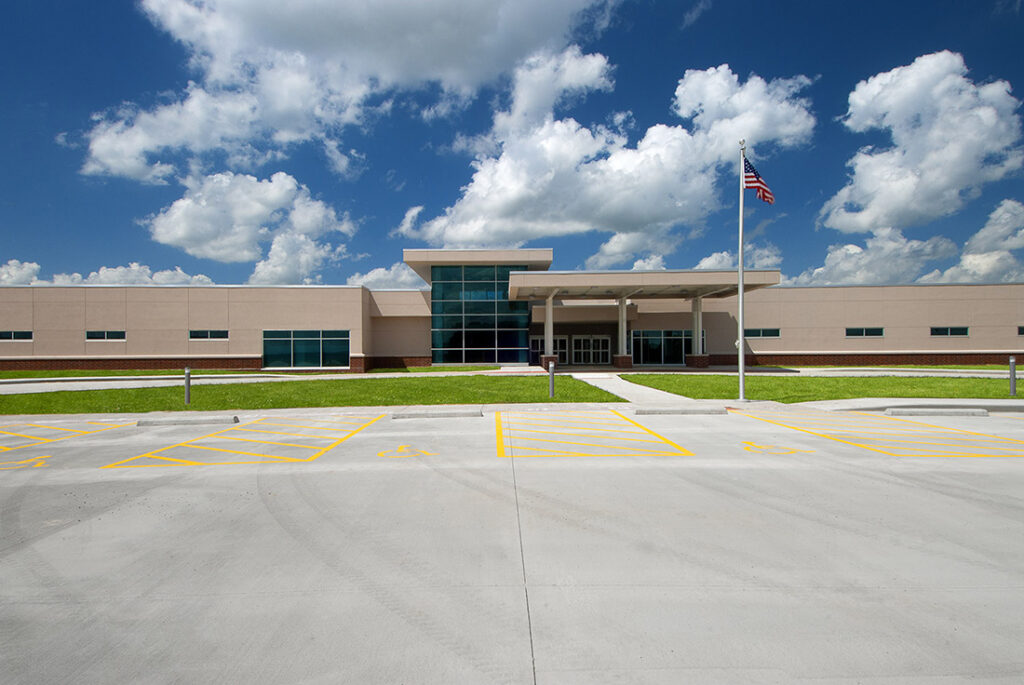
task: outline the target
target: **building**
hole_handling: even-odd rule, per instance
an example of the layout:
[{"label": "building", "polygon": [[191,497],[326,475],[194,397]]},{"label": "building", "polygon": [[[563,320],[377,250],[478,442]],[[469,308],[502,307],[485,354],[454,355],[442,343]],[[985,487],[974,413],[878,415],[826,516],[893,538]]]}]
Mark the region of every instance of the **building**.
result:
[{"label": "building", "polygon": [[[551,271],[552,250],[416,250],[404,250],[404,261],[430,285],[428,290],[371,290],[357,286],[10,286],[0,288],[0,369],[107,368],[345,369],[350,371],[436,364],[536,364],[555,360],[558,366],[606,366],[616,368],[703,367],[736,363],[738,280],[736,271]],[[1002,363],[1024,348],[1024,284],[813,287],[780,287],[778,270],[745,271],[745,356],[750,365]]]}]

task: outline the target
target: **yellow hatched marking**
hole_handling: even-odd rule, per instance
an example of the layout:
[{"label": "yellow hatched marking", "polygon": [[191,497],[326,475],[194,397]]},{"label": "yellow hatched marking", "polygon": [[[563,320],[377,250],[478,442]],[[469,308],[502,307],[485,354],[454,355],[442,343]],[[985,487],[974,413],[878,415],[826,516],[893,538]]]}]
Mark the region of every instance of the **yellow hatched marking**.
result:
[{"label": "yellow hatched marking", "polygon": [[[365,422],[353,430],[323,429],[318,430],[332,430],[335,434],[344,433],[341,437],[320,448],[307,445],[293,445],[303,449],[316,450],[310,457],[302,458],[225,449],[198,444],[201,441],[212,439],[233,439],[259,443],[264,441],[248,440],[244,438],[225,437],[223,434],[235,431],[251,431],[253,425],[278,425],[267,419],[258,419],[248,423],[214,432],[210,434],[172,445],[108,465],[101,468],[144,468],[170,465],[161,463],[130,463],[151,460],[176,464],[201,466],[216,465],[256,464],[278,462],[309,462],[314,460],[385,416],[382,414]],[[162,453],[176,448],[184,448],[258,457],[258,460],[234,461],[198,461],[161,456]],[[334,436],[303,435],[313,439],[330,439]],[[265,444],[287,445],[287,443],[276,443],[266,442]],[[297,426],[305,429],[311,426]]]},{"label": "yellow hatched marking", "polygon": [[540,442],[548,444],[567,445],[572,445],[617,450],[634,450],[641,453],[653,452],[657,450],[648,450],[637,448],[633,446],[621,446],[604,443],[592,443],[573,441],[553,440],[549,438],[533,438],[520,436],[516,439],[520,441]]},{"label": "yellow hatched marking", "polygon": [[51,430],[59,431],[72,432],[80,434],[88,433],[92,431],[86,431],[75,429],[37,424],[32,423],[22,424],[24,425]]},{"label": "yellow hatched marking", "polygon": [[[806,424],[827,424],[824,418],[817,421],[803,421],[802,417],[815,417],[814,413],[788,415],[781,412],[767,412],[749,413],[730,408],[730,412],[794,430],[891,456],[904,457],[1024,457],[1024,441],[955,428],[951,428],[893,417],[882,417],[856,412],[857,416],[864,418],[862,430],[811,430]],[[938,448],[953,447],[949,450],[910,447],[906,445],[931,445]],[[904,424],[899,428],[888,429],[893,423]],[[918,440],[901,439],[897,437],[918,437]],[[856,425],[842,421],[843,426]],[[939,442],[947,440],[954,442]]]},{"label": "yellow hatched marking", "polygon": [[281,431],[274,431],[245,428],[237,428],[236,430],[243,432],[255,433],[273,435],[300,437],[318,440],[330,440],[332,436],[320,435],[314,435],[306,433],[297,433]]},{"label": "yellow hatched marking", "polygon": [[262,440],[258,440],[250,438],[226,436],[215,436],[214,439],[228,440],[260,444],[274,445],[307,449],[316,449],[320,446],[312,445],[308,445]]},{"label": "yellow hatched marking", "polygon": [[[611,440],[663,444],[662,440],[651,440],[635,438],[627,438],[623,437],[594,435],[586,433],[578,433],[551,431],[541,431],[537,430],[516,428],[517,433],[521,433],[547,435],[554,435],[578,437],[597,438],[606,438]],[[628,432],[631,434],[642,434],[638,432]]]},{"label": "yellow hatched marking", "polygon": [[[549,457],[662,456],[692,456],[691,452],[615,411],[602,412],[582,412],[569,415],[563,413],[567,420],[562,422],[544,421],[552,416],[547,414],[537,417],[520,414],[503,415],[497,411],[495,417],[496,444],[498,457]],[[643,443],[647,445],[662,445],[665,449],[642,448],[636,445],[623,443]],[[563,430],[542,430],[532,426],[559,427]],[[574,446],[576,450],[559,449],[555,446]],[[544,447],[531,446],[526,443],[543,443]],[[560,439],[538,436],[554,436],[571,439]],[[641,435],[647,438],[625,437]]]},{"label": "yellow hatched marking", "polygon": [[[31,441],[24,444],[13,446],[0,446],[0,451],[5,452],[41,445],[47,445],[53,442],[89,435],[124,426],[133,425],[128,423],[121,424],[117,423],[112,424],[104,423],[88,422],[95,425],[102,425],[106,427],[93,430],[81,430],[41,424],[28,423],[20,424],[8,424],[0,427],[0,435],[23,438]],[[15,428],[25,426],[48,430],[61,431],[72,434],[57,437],[47,437],[11,431],[1,430],[5,428]]]},{"label": "yellow hatched marking", "polygon": [[1,434],[7,435],[37,440],[44,441],[48,442],[53,440],[53,439],[37,436],[26,434],[7,431],[0,431]]},{"label": "yellow hatched marking", "polygon": [[337,428],[322,427],[303,424],[290,424],[270,422],[262,423],[260,425],[277,426],[308,429],[319,431],[326,431],[335,433],[340,432]]},{"label": "yellow hatched marking", "polygon": [[254,457],[288,461],[303,461],[305,460],[285,456],[245,451],[241,450],[233,450],[202,445],[191,444],[187,447],[194,449],[213,451],[222,453],[237,454]]},{"label": "yellow hatched marking", "polygon": [[[570,426],[584,431],[597,432],[619,433],[635,435],[644,435],[644,431],[637,431],[606,428],[593,428],[585,425],[581,425],[575,423]],[[570,424],[551,422],[552,423],[529,421],[526,422],[519,421],[509,422],[510,427],[519,430],[531,430],[520,427],[523,426],[535,426],[533,425],[552,427],[566,427]],[[609,425],[606,421],[603,425]]]}]

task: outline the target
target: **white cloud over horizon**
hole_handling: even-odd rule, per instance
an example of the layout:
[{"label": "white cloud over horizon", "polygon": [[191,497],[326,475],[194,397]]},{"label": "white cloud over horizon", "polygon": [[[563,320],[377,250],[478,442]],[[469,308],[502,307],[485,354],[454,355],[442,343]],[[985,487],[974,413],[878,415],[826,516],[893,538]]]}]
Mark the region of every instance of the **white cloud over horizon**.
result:
[{"label": "white cloud over horizon", "polygon": [[1024,266],[1012,251],[1024,249],[1024,203],[1007,198],[990,214],[985,225],[967,241],[957,264],[943,271],[937,269],[917,279],[922,283],[1003,283],[1024,281]]},{"label": "white cloud over horizon", "polygon": [[945,51],[918,57],[912,64],[883,72],[857,84],[849,99],[849,109],[842,121],[846,128],[855,133],[884,130],[891,138],[893,146],[882,149],[863,147],[847,164],[851,171],[849,183],[824,204],[819,215],[820,224],[849,234],[891,228],[900,229],[953,214],[978,194],[984,184],[1004,178],[1022,167],[1024,151],[1021,146],[1021,120],[1017,112],[1020,102],[1010,94],[1010,84],[1003,80],[979,85],[967,78],[967,68],[961,55]]},{"label": "white cloud over horizon", "polygon": [[[186,191],[182,197],[143,222],[155,241],[180,248],[192,256],[224,262],[257,262],[250,283],[290,283],[317,282],[316,273],[326,261],[345,255],[344,244],[336,245],[327,240],[334,237],[349,238],[358,230],[347,214],[340,216],[324,202],[314,199],[308,189],[287,173],[279,172],[266,179],[258,179],[254,176],[225,172],[185,180]],[[269,252],[264,260],[263,243],[270,243]]]},{"label": "white cloud over horizon", "polygon": [[433,83],[440,87],[438,101],[424,110],[424,117],[467,104],[481,86],[491,83],[538,50],[561,49],[576,29],[601,30],[618,0],[565,0],[553,4],[545,0],[435,0],[429,3],[409,3],[402,0],[339,0],[330,4],[315,0],[293,0],[285,5],[273,0],[142,0],[141,6],[148,18],[185,47],[197,77],[175,100],[146,109],[130,103],[96,115],[94,126],[86,135],[89,152],[81,170],[84,174],[121,176],[149,183],[164,183],[180,170],[176,154],[222,153],[234,169],[253,170],[262,162],[280,157],[292,143],[319,141],[333,169],[344,175],[347,155],[339,152],[339,138],[347,126],[362,123],[371,99],[397,90],[422,91]]},{"label": "white cloud over horizon", "polygon": [[611,67],[602,55],[584,55],[574,46],[559,54],[533,57],[516,69],[510,108],[496,113],[487,144],[478,144],[473,176],[460,198],[441,215],[415,226],[415,220],[404,222],[398,233],[444,247],[515,247],[535,239],[596,231],[613,234],[587,262],[588,268],[606,268],[674,250],[681,239],[671,231],[680,226],[696,227],[718,207],[718,173],[736,165],[739,138],[770,147],[789,148],[807,143],[816,123],[808,102],[798,95],[812,82],[805,76],[767,81],[754,74],[742,83],[726,64],[705,70],[688,70],[678,82],[671,111],[691,126],[658,124],[650,127],[632,147],[624,134],[601,125],[585,126],[571,118],[555,119],[555,109],[562,96],[612,89]]},{"label": "white cloud over horizon", "polygon": [[958,250],[953,242],[941,236],[935,236],[924,241],[907,239],[898,229],[878,229],[862,246],[850,243],[829,246],[823,266],[809,268],[796,277],[783,279],[782,285],[802,286],[849,285],[885,285],[911,282],[918,277],[930,262],[955,256]]},{"label": "white cloud over horizon", "polygon": [[41,266],[34,262],[22,262],[16,259],[11,259],[5,264],[0,264],[0,285],[64,286],[69,285],[214,285],[213,280],[203,274],[189,275],[177,266],[173,269],[153,271],[149,266],[131,262],[128,266],[108,267],[101,267],[85,276],[77,272],[54,274],[51,280],[39,279]]},{"label": "white cloud over horizon", "polygon": [[382,267],[375,268],[365,273],[355,273],[347,279],[346,285],[356,285],[365,287],[369,289],[425,289],[429,287],[425,281],[413,271],[413,269],[403,262],[397,262],[386,268]]}]

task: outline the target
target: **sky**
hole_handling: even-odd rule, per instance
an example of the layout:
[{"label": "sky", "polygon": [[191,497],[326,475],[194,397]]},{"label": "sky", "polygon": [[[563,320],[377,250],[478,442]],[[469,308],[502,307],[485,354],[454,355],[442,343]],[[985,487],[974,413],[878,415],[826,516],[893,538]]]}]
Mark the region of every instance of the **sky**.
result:
[{"label": "sky", "polygon": [[555,270],[736,268],[739,215],[739,140],[776,198],[771,206],[745,191],[746,267],[781,269],[784,285],[1024,282],[1024,73],[1022,0],[865,0],[861,2],[697,0],[15,0],[4,4],[0,40],[0,284],[315,284],[399,288],[424,286],[401,261],[403,248],[553,247]]}]

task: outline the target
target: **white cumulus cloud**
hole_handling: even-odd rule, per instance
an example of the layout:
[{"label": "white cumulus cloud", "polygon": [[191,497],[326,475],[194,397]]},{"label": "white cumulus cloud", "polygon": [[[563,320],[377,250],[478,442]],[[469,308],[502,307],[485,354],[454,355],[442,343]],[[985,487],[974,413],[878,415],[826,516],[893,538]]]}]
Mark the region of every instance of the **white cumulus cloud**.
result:
[{"label": "white cumulus cloud", "polygon": [[[180,248],[193,256],[225,262],[254,262],[263,258],[263,244],[271,243],[269,257],[258,265],[252,277],[259,282],[304,282],[314,277],[314,271],[339,249],[323,239],[335,236],[350,237],[357,229],[347,215],[339,216],[330,206],[312,197],[309,189],[284,172],[276,173],[268,179],[226,172],[208,176],[187,178],[185,195],[145,222],[154,240]],[[284,262],[292,256],[297,263],[290,266]]]},{"label": "white cumulus cloud", "polygon": [[557,54],[538,55],[524,62],[515,72],[512,101],[508,110],[497,112],[491,134],[464,148],[477,150],[473,176],[459,200],[442,214],[418,226],[404,221],[401,234],[450,247],[519,246],[533,239],[597,231],[614,234],[586,264],[594,269],[632,262],[638,253],[659,254],[680,242],[670,231],[681,225],[697,226],[719,206],[717,182],[719,173],[736,165],[739,138],[768,146],[791,147],[807,142],[816,124],[808,103],[797,94],[811,82],[805,77],[767,81],[755,75],[743,82],[725,65],[702,71],[686,71],[676,90],[672,110],[691,126],[658,124],[649,128],[632,147],[623,133],[600,126],[587,127],[570,118],[557,119],[554,114],[562,98],[612,88],[611,69],[603,55],[584,55],[575,46]]},{"label": "white cumulus cloud", "polygon": [[408,265],[402,262],[397,262],[387,268],[375,268],[366,273],[356,273],[349,277],[346,284],[363,286],[370,289],[427,289],[427,285]]},{"label": "white cumulus cloud", "polygon": [[362,122],[368,98],[408,90],[422,91],[430,84],[440,85],[437,103],[427,105],[424,114],[429,117],[470,101],[477,88],[509,72],[516,63],[539,50],[563,47],[572,31],[586,25],[599,30],[618,0],[443,0],[410,3],[406,0],[289,0],[142,0],[141,6],[151,21],[186,47],[198,78],[174,101],[143,110],[132,104],[100,115],[87,137],[89,150],[83,173],[123,176],[147,182],[165,182],[181,165],[177,156],[222,152],[236,168],[250,169],[285,152],[289,145],[310,140],[322,141],[332,168],[344,174],[348,169],[336,143],[344,127]]},{"label": "white cumulus cloud", "polygon": [[[761,245],[747,244],[744,253],[744,269],[774,269],[780,267],[782,260],[782,255],[780,249],[775,244],[768,243]],[[701,259],[694,268],[698,269],[719,270],[734,269],[738,267],[736,252],[727,250],[713,253]]]},{"label": "white cumulus cloud", "polygon": [[35,285],[203,285],[213,285],[213,280],[203,274],[189,275],[178,266],[173,269],[153,271],[149,266],[131,261],[128,266],[108,267],[104,266],[84,277],[78,272],[54,274],[52,281],[37,281]]},{"label": "white cumulus cloud", "polygon": [[40,264],[33,262],[25,262],[15,259],[10,259],[4,264],[0,264],[0,285],[28,285],[34,283],[37,279],[40,269]]},{"label": "white cumulus cloud", "polygon": [[1024,204],[1007,198],[990,214],[985,225],[968,240],[957,264],[943,271],[937,269],[919,278],[920,283],[980,283],[1019,282],[1024,281],[1024,267],[1012,251],[1024,248]]},{"label": "white cumulus cloud", "polygon": [[913,63],[874,76],[858,84],[849,97],[849,109],[842,123],[852,132],[884,131],[892,138],[892,146],[880,149],[864,147],[847,163],[851,170],[850,182],[824,205],[819,216],[823,225],[845,232],[868,232],[881,228],[901,228],[955,213],[987,183],[1001,179],[1022,167],[1024,152],[1021,147],[1021,120],[1017,112],[1020,102],[1011,95],[1009,82],[996,81],[979,85],[970,80],[962,56],[946,51],[918,57]]},{"label": "white cumulus cloud", "polygon": [[841,285],[879,285],[907,283],[914,280],[930,262],[949,258],[957,254],[957,248],[953,242],[938,235],[924,241],[907,239],[898,229],[886,228],[877,230],[865,242],[864,246],[850,243],[833,245],[829,248],[823,266],[808,269],[793,279],[784,279],[783,285],[808,286]]}]

